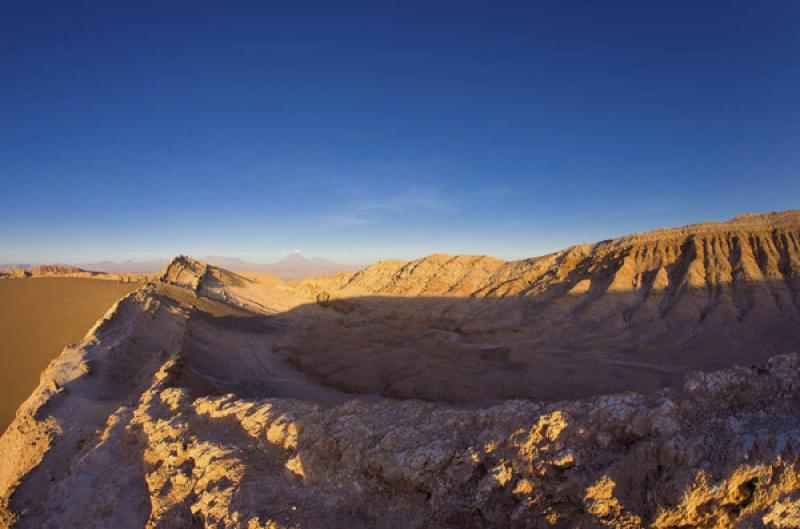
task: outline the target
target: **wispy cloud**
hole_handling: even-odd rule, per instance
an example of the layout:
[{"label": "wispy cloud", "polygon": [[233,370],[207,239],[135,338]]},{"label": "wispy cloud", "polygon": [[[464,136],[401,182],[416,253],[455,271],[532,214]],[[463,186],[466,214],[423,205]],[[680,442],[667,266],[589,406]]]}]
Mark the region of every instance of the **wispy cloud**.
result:
[{"label": "wispy cloud", "polygon": [[336,224],[353,226],[365,224],[379,220],[385,214],[391,214],[429,212],[441,212],[452,211],[455,207],[455,203],[435,191],[425,190],[392,195],[387,195],[364,198],[353,200],[345,207],[331,214],[317,217],[319,220]]},{"label": "wispy cloud", "polygon": [[365,217],[354,214],[341,213],[343,214],[335,214],[319,216],[315,217],[316,220],[326,223],[341,225],[347,225],[352,226],[364,224],[368,222]]},{"label": "wispy cloud", "polygon": [[380,211],[391,212],[396,212],[414,210],[445,211],[452,207],[452,203],[436,193],[429,193],[418,193],[376,198],[354,203],[352,210],[358,212]]}]

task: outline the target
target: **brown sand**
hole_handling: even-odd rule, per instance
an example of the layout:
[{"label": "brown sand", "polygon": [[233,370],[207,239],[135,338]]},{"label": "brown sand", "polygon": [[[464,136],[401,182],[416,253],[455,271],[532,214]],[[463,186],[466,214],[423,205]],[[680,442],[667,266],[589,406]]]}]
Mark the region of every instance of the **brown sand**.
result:
[{"label": "brown sand", "polygon": [[91,327],[117,299],[137,288],[141,284],[80,278],[30,278],[0,280],[0,432],[4,431],[21,402],[30,394],[37,385],[40,372],[67,344],[80,340]]}]

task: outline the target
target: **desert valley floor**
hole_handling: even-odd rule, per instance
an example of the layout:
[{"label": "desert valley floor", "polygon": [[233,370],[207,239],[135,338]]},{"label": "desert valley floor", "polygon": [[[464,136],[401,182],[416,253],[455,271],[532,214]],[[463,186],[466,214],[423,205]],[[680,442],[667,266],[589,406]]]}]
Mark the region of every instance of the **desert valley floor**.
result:
[{"label": "desert valley floor", "polygon": [[19,406],[37,385],[41,371],[57,356],[66,345],[80,340],[92,326],[108,309],[118,299],[139,287],[139,283],[124,283],[113,281],[68,277],[19,278],[0,280],[0,364],[3,368],[0,372],[0,431],[5,430]]}]

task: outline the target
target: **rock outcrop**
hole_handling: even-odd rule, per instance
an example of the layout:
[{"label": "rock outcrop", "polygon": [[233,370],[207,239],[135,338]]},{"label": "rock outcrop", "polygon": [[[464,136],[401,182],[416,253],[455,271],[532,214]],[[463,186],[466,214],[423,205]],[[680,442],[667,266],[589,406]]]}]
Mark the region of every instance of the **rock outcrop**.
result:
[{"label": "rock outcrop", "polygon": [[70,265],[52,264],[47,265],[40,265],[29,269],[17,268],[10,268],[0,271],[0,278],[52,277],[62,277],[85,278],[108,280],[126,282],[124,283],[148,280],[148,276],[139,274],[129,273],[107,273],[90,271]]},{"label": "rock outcrop", "polygon": [[91,274],[92,272],[71,265],[53,264],[47,264],[43,265],[39,265],[31,270],[31,274],[35,276],[45,276],[49,275],[56,276],[66,276],[80,274]]},{"label": "rock outcrop", "polygon": [[30,277],[31,273],[29,270],[21,268],[8,268],[0,272],[0,278],[23,278]]}]

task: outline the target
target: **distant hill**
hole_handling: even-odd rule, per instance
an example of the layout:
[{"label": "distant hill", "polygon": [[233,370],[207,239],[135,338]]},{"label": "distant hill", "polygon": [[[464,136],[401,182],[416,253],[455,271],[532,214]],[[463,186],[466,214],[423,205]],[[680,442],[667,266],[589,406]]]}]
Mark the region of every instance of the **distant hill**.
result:
[{"label": "distant hill", "polygon": [[236,272],[261,272],[271,274],[285,280],[296,279],[305,277],[355,271],[361,269],[362,265],[348,265],[335,262],[321,257],[307,258],[298,252],[294,252],[275,263],[253,263],[236,258],[220,256],[208,256],[203,259],[207,263]]},{"label": "distant hill", "polygon": [[[293,253],[275,263],[256,263],[243,260],[235,257],[217,256],[206,256],[203,260],[210,264],[236,272],[258,272],[271,274],[285,280],[295,279],[312,276],[332,274],[345,271],[350,272],[359,270],[363,266],[342,264],[321,257],[307,258],[303,256],[298,252]],[[145,261],[137,261],[127,260],[119,262],[109,261],[103,261],[92,263],[82,263],[75,265],[81,269],[109,273],[157,273],[170,262],[165,258]],[[23,268],[20,266],[9,266],[9,268]]]},{"label": "distant hill", "polygon": [[52,277],[68,278],[91,278],[124,282],[137,282],[143,279],[141,274],[121,272],[101,272],[93,270],[88,270],[73,265],[59,264],[42,264],[35,267],[19,268],[21,267],[0,269],[0,278]]},{"label": "distant hill", "polygon": [[32,264],[0,264],[0,271],[2,271],[10,269],[27,269],[32,268]]},{"label": "distant hill", "polygon": [[44,264],[33,267],[30,265],[7,266],[0,267],[0,274],[4,277],[19,277],[42,276],[92,276],[94,273],[72,265],[54,264]]},{"label": "distant hill", "polygon": [[169,261],[166,259],[153,259],[155,260],[137,261],[127,260],[119,262],[109,261],[108,260],[92,263],[80,263],[75,266],[87,270],[110,273],[140,273],[144,274],[155,273],[161,270]]},{"label": "distant hill", "polygon": [[45,265],[40,265],[30,270],[31,274],[35,276],[56,275],[65,275],[74,274],[91,273],[87,270],[76,266],[59,264],[43,264]]}]

